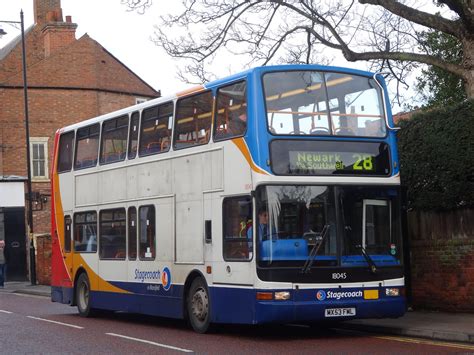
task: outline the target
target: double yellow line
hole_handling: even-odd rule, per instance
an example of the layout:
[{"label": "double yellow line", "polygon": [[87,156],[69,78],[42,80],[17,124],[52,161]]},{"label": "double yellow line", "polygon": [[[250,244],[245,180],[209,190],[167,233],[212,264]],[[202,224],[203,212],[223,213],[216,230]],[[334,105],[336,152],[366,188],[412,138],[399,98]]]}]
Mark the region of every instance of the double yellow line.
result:
[{"label": "double yellow line", "polygon": [[402,337],[392,336],[371,336],[372,338],[402,342],[426,345],[439,346],[455,348],[471,351],[474,351],[474,345],[465,344],[457,343],[452,343],[439,341],[435,341],[420,339]]}]

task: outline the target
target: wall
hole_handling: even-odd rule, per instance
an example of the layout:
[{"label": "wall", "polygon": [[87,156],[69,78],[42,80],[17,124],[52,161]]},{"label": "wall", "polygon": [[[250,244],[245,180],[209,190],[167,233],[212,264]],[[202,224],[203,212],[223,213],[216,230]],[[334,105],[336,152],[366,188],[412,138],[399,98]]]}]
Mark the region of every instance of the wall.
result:
[{"label": "wall", "polygon": [[36,269],[37,283],[41,285],[50,285],[51,279],[51,235],[42,235],[36,237]]},{"label": "wall", "polygon": [[[29,111],[30,137],[49,137],[48,145],[49,163],[49,169],[52,168],[52,161],[54,134],[58,128],[93,117],[99,114],[109,112],[135,104],[135,96],[117,93],[101,93],[90,90],[66,90],[44,89],[29,89]],[[3,152],[3,165],[0,175],[13,175],[26,176],[26,155],[25,128],[23,116],[23,90],[19,89],[0,89],[0,141]],[[34,233],[50,233],[50,197],[47,197],[47,202],[34,204],[33,208],[34,228]],[[50,195],[50,181],[37,182],[33,181],[32,190],[45,195]]]},{"label": "wall", "polygon": [[474,209],[465,208],[446,212],[429,212],[413,211],[408,213],[408,233],[411,250],[412,278],[413,306],[417,309],[429,309],[443,311],[463,311],[474,312]]}]

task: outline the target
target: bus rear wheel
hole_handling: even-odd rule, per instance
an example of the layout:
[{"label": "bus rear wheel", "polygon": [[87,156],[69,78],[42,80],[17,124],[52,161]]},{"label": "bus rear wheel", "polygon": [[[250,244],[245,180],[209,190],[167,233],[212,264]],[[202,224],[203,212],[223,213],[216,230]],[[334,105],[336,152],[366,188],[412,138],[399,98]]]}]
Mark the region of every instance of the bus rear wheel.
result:
[{"label": "bus rear wheel", "polygon": [[187,310],[188,318],[189,322],[194,330],[199,333],[206,333],[210,328],[210,304],[207,286],[204,280],[200,276],[199,278],[194,279],[189,290],[187,297]]},{"label": "bus rear wheel", "polygon": [[90,283],[88,277],[86,273],[82,273],[79,277],[76,286],[76,302],[79,314],[83,317],[90,317],[94,315],[94,309],[91,308],[90,302],[91,298],[90,289]]}]

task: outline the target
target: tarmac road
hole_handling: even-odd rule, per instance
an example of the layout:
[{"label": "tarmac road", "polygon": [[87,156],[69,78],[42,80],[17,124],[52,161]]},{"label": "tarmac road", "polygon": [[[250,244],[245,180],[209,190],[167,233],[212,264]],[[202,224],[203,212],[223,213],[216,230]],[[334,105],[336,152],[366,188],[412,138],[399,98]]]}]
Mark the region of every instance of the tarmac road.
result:
[{"label": "tarmac road", "polygon": [[474,345],[450,343],[391,336],[380,336],[361,332],[338,329],[324,329],[299,325],[255,327],[251,326],[219,326],[214,333],[202,335],[194,332],[182,321],[120,313],[107,313],[96,318],[81,318],[75,308],[51,302],[48,297],[10,293],[0,293],[0,326],[1,342],[0,353],[133,353],[170,353],[191,352],[211,354],[234,354],[251,353],[266,354],[293,353],[298,354],[313,353],[349,353],[353,354],[382,353],[443,353],[452,352],[459,353],[474,352]]}]

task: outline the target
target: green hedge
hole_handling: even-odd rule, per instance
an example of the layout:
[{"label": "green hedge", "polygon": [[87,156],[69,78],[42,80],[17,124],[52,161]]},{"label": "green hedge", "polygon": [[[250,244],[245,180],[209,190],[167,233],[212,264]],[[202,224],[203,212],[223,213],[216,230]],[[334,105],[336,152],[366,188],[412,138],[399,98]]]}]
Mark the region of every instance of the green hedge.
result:
[{"label": "green hedge", "polygon": [[398,134],[401,176],[402,184],[408,187],[408,207],[423,210],[446,210],[464,206],[474,206],[474,100],[470,100],[456,106],[441,108],[415,114],[411,119],[402,121],[400,125],[401,129]]}]

